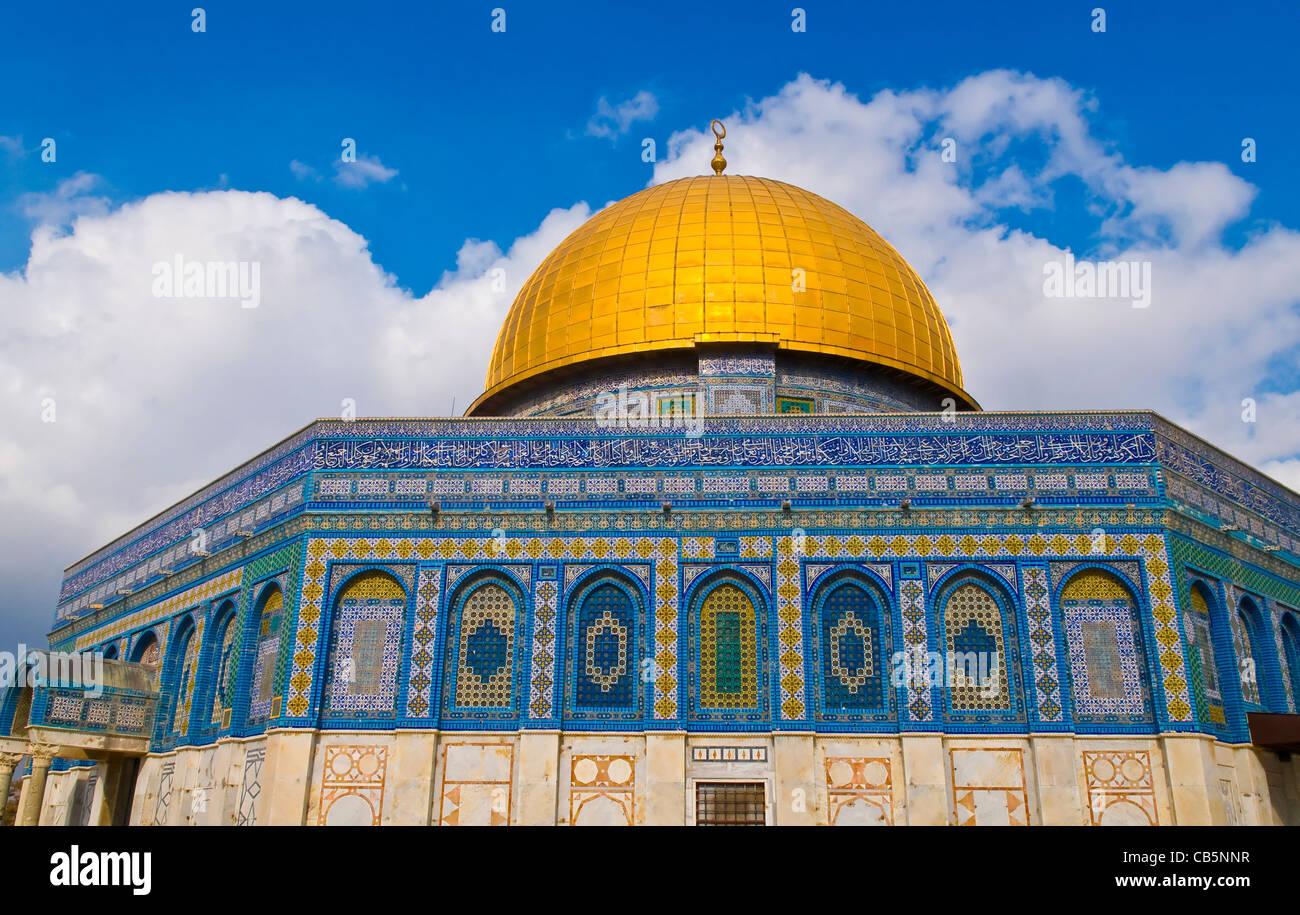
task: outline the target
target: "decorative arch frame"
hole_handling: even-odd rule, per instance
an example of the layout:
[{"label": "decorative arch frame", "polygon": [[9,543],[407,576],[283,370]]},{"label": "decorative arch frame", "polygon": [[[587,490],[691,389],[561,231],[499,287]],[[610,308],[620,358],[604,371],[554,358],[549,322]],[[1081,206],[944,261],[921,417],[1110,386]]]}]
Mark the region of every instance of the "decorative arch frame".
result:
[{"label": "decorative arch frame", "polygon": [[187,612],[173,620],[171,627],[172,635],[166,648],[160,690],[166,712],[160,721],[164,744],[174,745],[177,740],[187,736],[192,715],[193,689],[192,680],[197,679],[197,668],[201,655],[201,645],[195,645],[194,652],[195,673],[191,674],[187,671],[185,662],[195,639],[200,637],[195,612]]},{"label": "decorative arch frame", "polygon": [[[489,566],[462,576],[451,591],[448,600],[447,627],[442,654],[443,666],[441,704],[443,722],[462,729],[484,728],[502,730],[517,726],[521,708],[521,687],[523,680],[523,659],[528,657],[528,635],[525,625],[529,608],[527,587],[505,566]],[[461,658],[462,640],[468,653],[471,647],[468,641],[479,629],[466,633],[464,617],[469,602],[484,588],[494,585],[504,590],[513,605],[512,623],[513,631],[508,635],[505,653],[510,669],[508,703],[503,706],[475,706],[459,704],[462,697]]]},{"label": "decorative arch frame", "polygon": [[[157,643],[162,649],[162,641],[154,627],[149,627],[134,633],[131,637],[127,654],[130,662],[143,663],[143,655],[150,643]],[[159,673],[161,673],[162,659],[160,655]]]},{"label": "decorative arch frame", "polygon": [[[1021,628],[1017,612],[1017,601],[1006,580],[977,564],[964,563],[947,571],[936,579],[930,589],[937,638],[943,663],[944,683],[939,685],[942,698],[935,706],[942,710],[945,729],[955,732],[985,732],[1000,725],[1004,727],[1014,726],[1017,731],[1028,726],[1026,697],[1033,686],[1026,679],[1022,655]],[[998,676],[1005,681],[1006,708],[957,709],[953,707],[953,690],[948,681],[957,659],[950,657],[948,633],[951,600],[956,591],[969,585],[984,591],[997,609],[1000,620],[1003,658]],[[980,665],[980,676],[988,676]]]},{"label": "decorative arch frame", "polygon": [[[739,730],[754,730],[770,724],[771,702],[775,687],[776,666],[770,661],[772,649],[769,643],[769,633],[774,630],[770,620],[772,604],[758,579],[742,568],[722,567],[700,575],[691,585],[684,596],[687,613],[687,714],[689,723],[721,725]],[[731,585],[739,589],[749,600],[753,617],[753,641],[755,649],[755,704],[751,707],[732,709],[705,707],[703,703],[703,654],[701,613],[710,596],[725,585]]]},{"label": "decorative arch frame", "polygon": [[1279,625],[1287,676],[1284,682],[1289,688],[1292,712],[1300,712],[1300,620],[1295,611],[1284,609],[1281,614]]},{"label": "decorative arch frame", "polygon": [[[238,677],[237,704],[232,717],[240,721],[243,730],[250,730],[249,724],[265,721],[275,717],[274,701],[281,658],[285,655],[286,614],[288,603],[288,594],[281,581],[273,576],[255,584],[250,590],[251,597],[242,641],[240,670]],[[281,602],[279,611],[282,615],[277,629],[273,632],[267,625],[267,607],[273,597],[278,594]]]},{"label": "decorative arch frame", "polygon": [[[239,612],[235,601],[228,597],[218,602],[212,612],[211,622],[206,631],[206,644],[201,649],[199,675],[195,688],[195,705],[204,712],[197,722],[201,729],[218,730],[229,727],[238,687],[240,652]],[[222,704],[219,709],[216,704],[219,700]]]},{"label": "decorative arch frame", "polygon": [[[1241,628],[1242,647],[1248,652],[1254,666],[1254,701],[1243,692],[1243,698],[1247,711],[1284,711],[1285,701],[1279,701],[1280,672],[1278,666],[1266,602],[1260,597],[1251,593],[1241,593],[1234,610]],[[1246,674],[1243,669],[1243,686],[1246,685]]]},{"label": "decorative arch frame", "polygon": [[[1187,597],[1189,604],[1182,612],[1184,653],[1193,687],[1191,691],[1196,702],[1203,703],[1203,723],[1216,732],[1227,733],[1230,711],[1237,706],[1230,692],[1238,687],[1235,671],[1225,665],[1230,659],[1231,634],[1226,632],[1222,598],[1211,581],[1195,574],[1187,574]],[[1198,618],[1199,612],[1192,603],[1198,596],[1206,608],[1204,621]],[[1206,676],[1207,666],[1213,675],[1213,683]],[[1211,663],[1204,658],[1208,647]]]},{"label": "decorative arch frame", "polygon": [[[401,715],[404,686],[403,672],[412,594],[401,576],[384,564],[364,564],[348,570],[336,583],[332,583],[328,603],[327,633],[319,662],[323,668],[315,679],[320,686],[318,721],[322,723],[334,721],[344,723],[359,720],[394,720]],[[375,693],[353,694],[340,681],[344,660],[338,654],[346,648],[349,662],[356,649],[357,623],[383,623],[383,634],[379,654],[378,689]],[[359,579],[379,575],[395,588],[401,598],[391,598],[388,606],[359,608],[357,613],[345,613],[343,602]],[[373,637],[374,627],[367,624],[365,630],[367,642]]]},{"label": "decorative arch frame", "polygon": [[[818,576],[813,584],[809,607],[810,636],[806,642],[810,649],[810,661],[815,674],[813,713],[818,727],[835,730],[860,731],[863,725],[885,725],[880,730],[896,730],[900,688],[905,693],[905,686],[895,686],[893,682],[894,656],[894,638],[889,590],[879,576],[867,569],[849,565],[842,565]],[[879,679],[879,702],[865,703],[861,709],[845,710],[843,704],[836,710],[830,702],[832,689],[830,676],[834,676],[835,659],[832,655],[835,633],[827,632],[826,605],[830,598],[843,587],[856,588],[864,594],[876,621],[875,642],[871,647]],[[832,665],[828,672],[827,661]]]},{"label": "decorative arch frame", "polygon": [[[1108,732],[1127,733],[1150,733],[1159,720],[1154,685],[1162,682],[1155,667],[1157,662],[1151,649],[1152,637],[1147,621],[1148,615],[1142,593],[1125,574],[1105,563],[1088,561],[1073,569],[1056,583],[1053,590],[1052,605],[1063,631],[1065,650],[1062,679],[1068,682],[1071,714],[1076,731],[1083,732],[1099,728]],[[1077,580],[1089,574],[1101,574],[1113,580],[1128,601],[1128,629],[1131,636],[1133,656],[1129,659],[1132,673],[1138,685],[1142,708],[1140,712],[1120,706],[1114,711],[1101,710],[1101,705],[1087,710],[1080,703],[1080,671],[1087,677],[1086,650],[1082,642],[1082,613],[1073,620],[1063,603],[1065,594]],[[1116,637],[1122,666],[1124,644]]]},{"label": "decorative arch frame", "polygon": [[[566,601],[566,629],[562,707],[565,727],[575,723],[604,725],[639,721],[644,718],[650,690],[643,674],[649,656],[647,610],[650,605],[649,596],[643,582],[615,564],[591,569],[578,578],[568,590]],[[589,649],[584,638],[583,615],[588,599],[600,588],[607,585],[616,588],[627,600],[632,626],[627,638],[628,661],[614,688],[621,687],[625,681],[630,694],[630,701],[606,707],[583,703],[581,695],[581,679],[593,659],[588,657]],[[596,662],[596,669],[605,670]]]}]

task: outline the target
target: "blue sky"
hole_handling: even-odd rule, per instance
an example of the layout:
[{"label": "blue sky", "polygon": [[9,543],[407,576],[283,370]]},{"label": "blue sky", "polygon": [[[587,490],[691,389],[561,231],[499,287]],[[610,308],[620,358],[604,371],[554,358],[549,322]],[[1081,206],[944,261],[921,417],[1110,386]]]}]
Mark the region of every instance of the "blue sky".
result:
[{"label": "blue sky", "polygon": [[[838,202],[882,232],[923,276],[951,325],[968,390],[988,409],[1153,409],[1300,490],[1300,132],[1294,64],[1300,12],[1292,3],[1107,2],[1105,33],[1093,32],[1093,3],[804,3],[807,31],[791,31],[793,3],[541,3],[495,0],[482,4],[208,4],[205,33],[191,31],[191,4],[7,4],[0,8],[0,576],[0,646],[44,639],[64,568],[349,399],[361,415],[444,415],[480,394],[491,344],[515,293],[546,254],[596,210],[649,184],[707,171],[710,118],[727,120],[729,171],[787,180]],[[261,264],[261,307],[150,296],[151,264],[184,258]],[[1151,264],[1152,304],[1048,298],[1042,277],[1067,252]],[[358,163],[338,165],[343,138],[357,141]],[[505,2],[506,31],[492,32],[492,7]],[[943,139],[956,140],[957,162],[940,161]],[[1257,141],[1257,162],[1241,161],[1244,137]],[[57,142],[57,161],[41,161],[45,137]],[[656,162],[642,161],[643,139],[656,141]],[[1256,402],[1258,419],[1243,422],[1244,400]],[[41,418],[47,402],[57,403],[57,423]]]},{"label": "blue sky", "polygon": [[[1105,134],[1129,159],[1160,167],[1185,159],[1224,161],[1262,190],[1253,217],[1286,221],[1300,205],[1300,127],[1295,118],[1294,42],[1300,29],[1300,10],[1286,2],[1239,4],[1163,2],[1106,3],[1107,32],[1090,31],[1092,2],[808,3],[806,33],[790,30],[792,2],[614,4],[546,2],[506,3],[506,33],[490,31],[492,4],[315,3],[308,7],[260,3],[208,4],[206,34],[191,33],[189,7],[173,3],[87,4],[75,9],[49,4],[7,4],[0,11],[0,133],[33,145],[48,135],[58,142],[58,163],[44,165],[35,156],[0,171],[0,208],[10,211],[24,192],[48,191],[79,170],[103,176],[101,192],[116,202],[166,190],[226,187],[300,196],[365,235],[378,262],[418,295],[434,284],[467,236],[507,242],[533,228],[540,213],[579,199],[603,202],[625,196],[650,178],[638,141],[696,125],[773,92],[801,72],[843,82],[860,97],[882,89],[948,85],[983,69],[1011,68],[1064,79],[1097,95]],[[287,166],[294,159],[322,169],[336,156],[344,136],[400,174],[366,193],[297,181]],[[585,134],[599,98],[623,99],[643,89],[655,94],[660,113],[617,143]],[[17,269],[26,261],[31,221],[7,217],[0,222],[0,271]],[[1088,226],[1057,211],[1026,223],[1062,242],[1087,246]],[[1246,167],[1236,155],[1246,135],[1261,144],[1259,161]]]}]

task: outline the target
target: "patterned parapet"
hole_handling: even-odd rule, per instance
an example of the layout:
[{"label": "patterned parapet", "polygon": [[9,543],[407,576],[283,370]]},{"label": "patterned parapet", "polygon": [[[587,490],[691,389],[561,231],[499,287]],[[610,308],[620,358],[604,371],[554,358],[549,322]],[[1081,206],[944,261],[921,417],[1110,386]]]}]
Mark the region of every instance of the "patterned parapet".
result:
[{"label": "patterned parapet", "polygon": [[[31,693],[27,727],[34,728],[87,732],[98,735],[149,739],[153,734],[159,695],[153,687],[152,672],[142,665],[112,661],[94,662],[90,655],[75,658],[86,661],[84,676],[75,662],[61,670],[57,662],[49,662],[44,682],[23,689]],[[48,653],[37,653],[42,659],[57,657]]]}]

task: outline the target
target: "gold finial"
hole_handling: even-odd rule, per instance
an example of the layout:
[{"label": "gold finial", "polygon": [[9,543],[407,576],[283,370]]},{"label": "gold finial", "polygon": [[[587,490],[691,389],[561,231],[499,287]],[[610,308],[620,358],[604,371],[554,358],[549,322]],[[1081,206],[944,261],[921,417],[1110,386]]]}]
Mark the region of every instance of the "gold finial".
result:
[{"label": "gold finial", "polygon": [[715,151],[715,155],[711,161],[711,165],[716,176],[721,176],[727,164],[726,159],[722,156],[723,145],[722,141],[726,135],[726,130],[721,121],[714,119],[711,124],[711,128],[716,140],[714,147]]}]

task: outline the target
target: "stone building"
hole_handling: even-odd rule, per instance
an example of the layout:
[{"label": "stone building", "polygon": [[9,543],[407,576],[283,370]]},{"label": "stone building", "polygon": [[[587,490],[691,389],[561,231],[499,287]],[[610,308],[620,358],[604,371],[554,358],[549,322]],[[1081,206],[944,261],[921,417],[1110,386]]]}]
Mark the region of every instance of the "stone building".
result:
[{"label": "stone building", "polygon": [[46,823],[127,821],[133,824],[1264,824],[1300,822],[1300,716],[1300,496],[1151,412],[987,413],[967,393],[947,323],[920,277],[882,237],[836,204],[777,180],[724,175],[717,174],[656,185],[600,212],[557,247],[524,285],[501,328],[482,395],[463,418],[318,420],[66,570],[49,644],[53,652],[104,652],[106,686],[93,698],[79,685],[12,690],[0,708],[0,778],[29,771],[19,818]]}]

